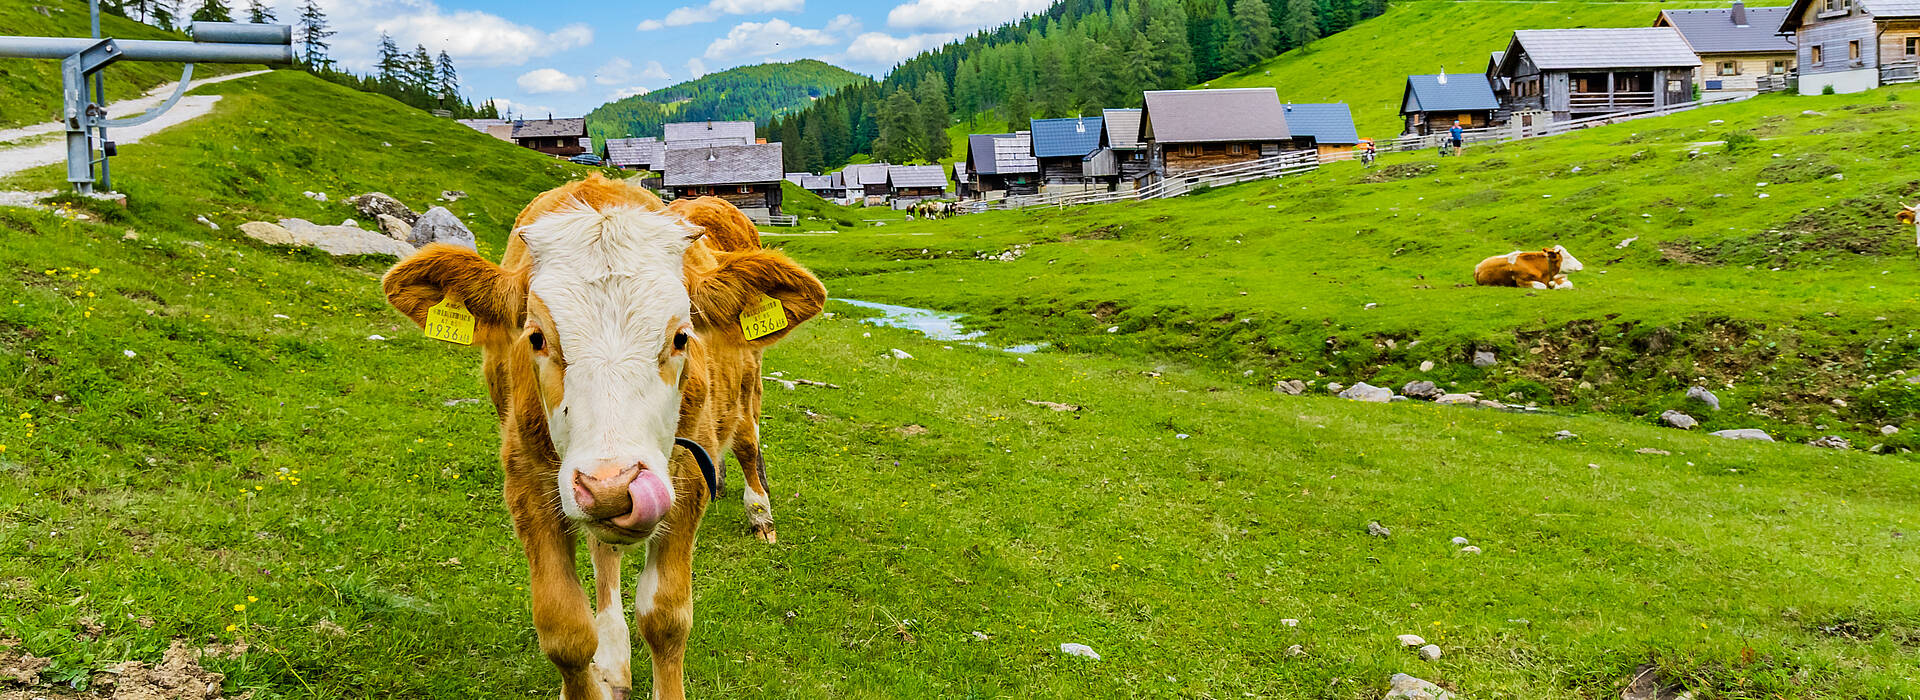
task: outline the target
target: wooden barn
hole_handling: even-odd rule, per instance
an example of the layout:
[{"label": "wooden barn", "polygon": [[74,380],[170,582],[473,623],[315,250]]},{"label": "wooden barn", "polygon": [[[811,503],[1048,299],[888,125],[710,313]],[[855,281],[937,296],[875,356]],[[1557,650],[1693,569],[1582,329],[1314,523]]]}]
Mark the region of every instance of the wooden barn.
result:
[{"label": "wooden barn", "polygon": [[890,193],[888,182],[888,173],[892,165],[885,163],[870,163],[866,164],[849,164],[842,169],[844,187],[849,199],[871,205],[883,204]]},{"label": "wooden barn", "polygon": [[1010,134],[975,134],[969,136],[966,169],[972,178],[968,188],[974,198],[988,198],[995,192],[1001,192],[1003,197],[1038,194],[1040,180],[1037,160],[1032,156],[1030,134],[1024,131]]},{"label": "wooden barn", "polygon": [[648,137],[644,138],[606,138],[605,145],[608,165],[628,170],[657,170],[664,165],[664,144],[657,138]]},{"label": "wooden barn", "polygon": [[762,221],[781,214],[783,172],[782,165],[782,143],[770,143],[667,150],[665,156],[664,185],[674,199],[704,196],[720,197],[735,205],[750,217]]},{"label": "wooden barn", "polygon": [[933,163],[932,165],[892,165],[887,168],[887,183],[891,199],[895,201],[913,201],[932,198],[943,198],[948,196],[945,168]]},{"label": "wooden barn", "polygon": [[1279,155],[1293,146],[1293,137],[1286,122],[1285,113],[1274,87],[1222,89],[1146,91],[1140,125],[1140,137],[1157,156],[1159,171],[1167,177],[1177,177],[1189,172]]},{"label": "wooden barn", "polygon": [[1908,82],[1920,79],[1920,0],[1796,0],[1787,10],[1777,31],[1796,37],[1799,94],[1819,94],[1829,86],[1839,93],[1856,92],[1888,84]]},{"label": "wooden barn", "polygon": [[1289,103],[1284,106],[1286,124],[1293,138],[1295,149],[1314,149],[1323,160],[1341,153],[1351,152],[1360,142],[1349,106],[1345,103]]},{"label": "wooden barn", "polygon": [[713,146],[748,145],[757,143],[754,121],[698,121],[668,123],[663,126],[663,140],[666,150],[675,150]]},{"label": "wooden barn", "polygon": [[1789,39],[1776,33],[1785,19],[1788,6],[1747,8],[1741,0],[1735,0],[1729,8],[1688,9],[1666,9],[1661,11],[1655,26],[1675,28],[1701,60],[1693,83],[1705,94],[1761,92],[1763,82],[1769,87],[1782,86],[1795,65],[1797,49]]},{"label": "wooden barn", "polygon": [[1503,56],[1500,75],[1512,83],[1505,107],[1508,111],[1537,110],[1549,112],[1559,121],[1668,106],[1692,101],[1692,79],[1701,62],[1677,30],[1670,27],[1516,30]]},{"label": "wooden barn", "polygon": [[1405,123],[1404,134],[1423,135],[1447,131],[1457,119],[1464,128],[1479,128],[1496,125],[1502,109],[1501,101],[1494,88],[1494,82],[1475,75],[1449,75],[1442,73],[1427,75],[1411,75],[1407,77],[1400,110]]},{"label": "wooden barn", "polygon": [[1147,144],[1140,140],[1139,126],[1141,109],[1105,109],[1103,115],[1102,146],[1114,153],[1117,180],[1121,183],[1136,184],[1153,173],[1153,163]]},{"label": "wooden barn", "polygon": [[1033,154],[1038,164],[1042,181],[1046,185],[1065,184],[1083,185],[1096,184],[1111,184],[1117,176],[1113,153],[1103,148],[1101,144],[1103,117],[1081,117],[1030,120]]},{"label": "wooden barn", "polygon": [[520,146],[558,157],[570,157],[588,152],[591,141],[588,135],[584,118],[564,118],[556,119],[550,117],[542,120],[515,120],[511,133],[511,140]]},{"label": "wooden barn", "polygon": [[834,179],[829,175],[807,175],[800,179],[799,187],[823,198],[830,199],[840,196],[834,187]]}]

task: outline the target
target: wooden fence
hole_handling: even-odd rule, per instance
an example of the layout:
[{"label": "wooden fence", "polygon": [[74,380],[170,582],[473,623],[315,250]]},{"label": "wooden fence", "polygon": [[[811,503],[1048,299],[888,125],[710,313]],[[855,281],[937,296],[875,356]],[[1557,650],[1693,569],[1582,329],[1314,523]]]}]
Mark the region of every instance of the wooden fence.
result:
[{"label": "wooden fence", "polygon": [[1059,207],[1166,198],[1183,195],[1200,188],[1221,186],[1254,180],[1274,178],[1313,170],[1322,162],[1314,151],[1292,151],[1275,156],[1188,172],[1175,177],[1165,178],[1150,185],[1129,190],[1077,192],[1068,194],[1010,197],[1000,200],[965,202],[960,205],[963,212],[976,213],[992,210],[1013,210],[1046,207]]},{"label": "wooden fence", "polygon": [[[1713,105],[1730,103],[1750,98],[1752,94],[1735,94],[1710,97],[1700,100],[1653,108],[1631,110],[1567,121],[1536,121],[1531,125],[1523,125],[1518,116],[1512,117],[1507,125],[1463,130],[1463,145],[1492,144],[1567,133],[1577,130],[1635,119],[1667,115]],[[1431,134],[1402,136],[1383,145],[1381,150],[1389,152],[1408,152],[1438,148],[1449,139],[1446,131]]]}]

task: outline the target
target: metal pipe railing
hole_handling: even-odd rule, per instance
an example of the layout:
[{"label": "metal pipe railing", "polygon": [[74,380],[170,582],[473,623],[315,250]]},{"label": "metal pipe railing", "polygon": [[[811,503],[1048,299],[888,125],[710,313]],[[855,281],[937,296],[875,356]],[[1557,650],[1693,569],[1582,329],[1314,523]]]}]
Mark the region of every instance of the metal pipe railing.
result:
[{"label": "metal pipe railing", "polygon": [[[120,60],[156,62],[285,64],[293,62],[293,46],[289,44],[272,45],[262,44],[201,43],[177,41],[139,40],[114,40],[113,44]],[[0,58],[63,59],[89,49],[99,43],[99,39],[83,38],[0,36]]]}]

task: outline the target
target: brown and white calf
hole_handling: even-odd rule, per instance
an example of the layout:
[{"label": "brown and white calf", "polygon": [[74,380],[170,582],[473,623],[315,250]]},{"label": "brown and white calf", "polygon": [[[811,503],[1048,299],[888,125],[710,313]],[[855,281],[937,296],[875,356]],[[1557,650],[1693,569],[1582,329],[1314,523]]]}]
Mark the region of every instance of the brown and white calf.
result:
[{"label": "brown and white calf", "polygon": [[[530,567],[533,617],[541,648],[560,671],[565,700],[611,700],[631,693],[629,626],[620,599],[620,561],[625,548],[644,544],[647,554],[634,591],[635,625],[650,650],[654,698],[684,698],[682,660],[691,624],[691,560],[700,518],[712,497],[690,452],[675,449],[676,437],[689,438],[715,456],[731,448],[746,472],[745,500],[756,531],[769,543],[775,538],[759,453],[760,352],[821,310],[826,291],[815,277],[782,254],[760,248],[757,231],[738,210],[715,198],[676,202],[669,208],[644,189],[594,176],[540,195],[518,217],[502,263],[497,266],[465,248],[438,244],[425,247],[387,272],[382,284],[390,304],[420,324],[443,299],[457,299],[474,318],[474,343],[482,348],[484,373],[500,422],[504,496]],[[765,295],[781,303],[786,327],[749,341],[740,316]],[[588,535],[597,596],[591,609],[575,568],[578,532]]]},{"label": "brown and white calf", "polygon": [[1569,289],[1573,286],[1564,273],[1582,270],[1583,266],[1560,245],[1539,251],[1516,251],[1487,258],[1479,263],[1473,271],[1476,284],[1483,286],[1531,287],[1537,289]]}]

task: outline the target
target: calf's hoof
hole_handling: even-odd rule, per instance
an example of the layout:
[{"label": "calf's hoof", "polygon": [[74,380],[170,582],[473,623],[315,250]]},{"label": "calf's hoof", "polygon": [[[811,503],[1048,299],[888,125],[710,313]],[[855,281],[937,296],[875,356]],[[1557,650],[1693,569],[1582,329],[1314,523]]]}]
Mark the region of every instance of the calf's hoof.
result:
[{"label": "calf's hoof", "polygon": [[777,542],[777,535],[774,527],[770,524],[756,524],[751,527],[753,535],[762,542],[769,544],[773,544]]}]

